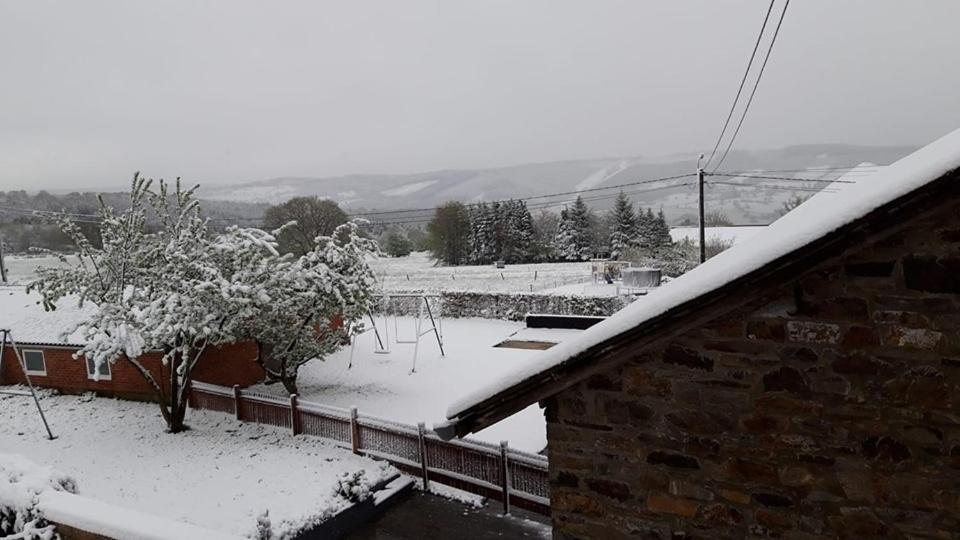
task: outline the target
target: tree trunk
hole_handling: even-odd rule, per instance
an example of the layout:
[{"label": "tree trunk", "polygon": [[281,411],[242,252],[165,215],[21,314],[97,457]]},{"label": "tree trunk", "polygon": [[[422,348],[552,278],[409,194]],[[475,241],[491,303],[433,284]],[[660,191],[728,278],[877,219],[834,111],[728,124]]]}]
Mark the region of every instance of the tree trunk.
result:
[{"label": "tree trunk", "polygon": [[187,429],[184,423],[184,421],[186,410],[186,397],[178,400],[176,396],[172,394],[171,400],[179,403],[171,403],[171,410],[168,421],[168,431],[171,433],[179,433],[184,431]]},{"label": "tree trunk", "polygon": [[281,381],[287,392],[291,395],[295,394],[299,394],[297,384],[297,375],[290,376],[286,376],[281,377]]}]

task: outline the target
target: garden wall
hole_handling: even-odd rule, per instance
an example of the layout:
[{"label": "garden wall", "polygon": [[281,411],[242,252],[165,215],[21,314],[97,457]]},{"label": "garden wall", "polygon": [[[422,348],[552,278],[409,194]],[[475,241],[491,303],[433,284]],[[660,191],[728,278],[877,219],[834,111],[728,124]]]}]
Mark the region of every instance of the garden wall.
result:
[{"label": "garden wall", "polygon": [[[472,317],[505,320],[522,320],[529,313],[537,313],[565,315],[609,316],[620,310],[633,299],[629,297],[594,297],[529,293],[453,292],[444,292],[430,297],[431,309],[438,307],[443,316],[447,318],[468,318]],[[418,316],[421,302],[419,298],[390,296],[383,309],[392,315]],[[394,293],[398,294],[418,294],[416,293]]]}]

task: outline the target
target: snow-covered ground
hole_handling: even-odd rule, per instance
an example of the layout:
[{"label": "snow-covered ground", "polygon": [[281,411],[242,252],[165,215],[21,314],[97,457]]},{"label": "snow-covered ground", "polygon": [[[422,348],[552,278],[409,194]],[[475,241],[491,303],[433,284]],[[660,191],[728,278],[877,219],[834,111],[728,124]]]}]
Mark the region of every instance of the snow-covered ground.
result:
[{"label": "snow-covered ground", "polygon": [[[38,266],[46,267],[50,266],[57,267],[64,265],[57,257],[50,255],[28,256],[22,255],[6,256],[4,260],[8,273],[8,281],[12,284],[25,284],[35,278],[35,271]],[[72,256],[68,256],[68,260],[72,263],[76,262],[76,258]]]},{"label": "snow-covered ground", "polygon": [[157,405],[153,404],[76,396],[55,396],[45,391],[42,403],[56,440],[48,441],[32,400],[21,397],[0,396],[0,453],[21,454],[40,465],[51,466],[76,479],[78,494],[132,509],[230,533],[250,536],[256,531],[257,517],[267,510],[275,534],[333,513],[349,504],[334,492],[339,474],[364,470],[372,484],[386,478],[394,470],[387,465],[357,456],[314,437],[292,437],[287,430],[237,422],[228,414],[190,410],[186,421],[193,429],[177,435],[165,433]]},{"label": "snow-covered ground", "polygon": [[[352,368],[348,368],[350,348],[343,349],[326,360],[310,362],[301,368],[298,387],[302,400],[340,407],[357,406],[360,412],[410,424],[425,421],[428,426],[444,420],[447,407],[452,402],[497,378],[520,365],[533,361],[545,351],[498,348],[492,347],[523,329],[522,323],[483,319],[452,319],[443,321],[445,357],[441,357],[434,335],[428,334],[422,338],[415,372],[411,373],[414,345],[395,343],[396,332],[390,319],[390,354],[374,354],[374,335],[372,331],[361,335],[356,345]],[[475,435],[479,439],[494,443],[507,439],[511,446],[525,451],[540,452],[546,445],[545,420],[541,409],[535,405]],[[554,342],[571,339],[580,334],[578,330],[545,330],[538,340],[550,336]],[[414,332],[414,317],[399,317],[401,339],[411,338]],[[280,384],[263,387],[272,393],[284,393]]]},{"label": "snow-covered ground", "polygon": [[506,292],[519,292],[542,291],[576,283],[586,283],[591,281],[591,267],[589,262],[544,263],[508,265],[503,269],[498,269],[491,265],[465,266],[435,266],[436,261],[426,252],[415,252],[407,256],[394,258],[386,257],[372,259],[370,263],[385,291],[423,290],[429,292],[452,291]]}]

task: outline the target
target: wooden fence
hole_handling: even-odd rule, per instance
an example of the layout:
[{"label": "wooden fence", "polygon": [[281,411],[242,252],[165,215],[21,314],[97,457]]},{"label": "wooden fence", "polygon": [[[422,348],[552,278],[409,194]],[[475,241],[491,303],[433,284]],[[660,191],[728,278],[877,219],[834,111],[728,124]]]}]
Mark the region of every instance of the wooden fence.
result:
[{"label": "wooden fence", "polygon": [[191,387],[189,403],[192,408],[235,414],[238,420],[287,428],[295,435],[306,434],[328,439],[358,454],[385,460],[407,473],[421,477],[426,487],[433,481],[503,502],[505,514],[513,505],[549,516],[549,493],[548,462],[544,456],[510,449],[505,441],[498,446],[475,440],[444,441],[422,423],[413,426],[358,413],[357,408],[343,409],[301,401],[294,394],[288,399],[258,393],[236,387],[230,388],[194,381]]}]

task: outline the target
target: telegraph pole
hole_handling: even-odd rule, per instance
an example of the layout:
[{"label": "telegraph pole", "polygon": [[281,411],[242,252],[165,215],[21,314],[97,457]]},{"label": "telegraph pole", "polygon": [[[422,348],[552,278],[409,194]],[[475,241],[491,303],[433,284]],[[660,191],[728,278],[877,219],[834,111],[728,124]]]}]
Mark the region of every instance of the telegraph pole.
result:
[{"label": "telegraph pole", "polygon": [[699,262],[704,263],[706,259],[705,230],[705,214],[704,191],[704,170],[700,165],[704,156],[701,152],[698,157],[697,168],[697,179],[699,198]]},{"label": "telegraph pole", "polygon": [[3,243],[3,239],[4,238],[0,237],[0,283],[7,283],[7,272],[4,259]]}]

